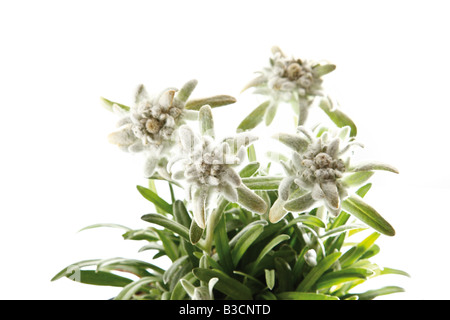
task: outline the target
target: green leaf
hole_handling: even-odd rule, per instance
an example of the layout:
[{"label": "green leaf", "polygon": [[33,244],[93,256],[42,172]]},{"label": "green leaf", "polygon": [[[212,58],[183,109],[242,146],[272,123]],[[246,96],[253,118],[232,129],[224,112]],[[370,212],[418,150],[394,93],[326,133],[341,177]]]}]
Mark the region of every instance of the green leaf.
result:
[{"label": "green leaf", "polygon": [[198,81],[194,79],[185,83],[181,89],[177,92],[177,96],[176,97],[179,101],[186,102],[194,90],[198,83]]},{"label": "green leaf", "polygon": [[136,292],[137,293],[143,286],[153,282],[158,282],[159,279],[155,277],[149,276],[150,277],[145,277],[138,280],[130,283],[124,287],[122,291],[113,299],[116,300],[130,300]]},{"label": "green leaf", "polygon": [[269,126],[272,122],[276,114],[278,107],[278,103],[274,102],[272,102],[268,108],[265,114],[265,122],[266,126]]},{"label": "green leaf", "polygon": [[355,124],[354,123],[346,114],[341,111],[337,109],[332,110],[331,103],[332,102],[328,99],[322,99],[319,105],[319,106],[328,116],[337,126],[341,128],[347,126],[349,126],[351,129],[350,135],[354,137],[357,133],[357,129]]},{"label": "green leaf", "polygon": [[396,168],[388,164],[387,164],[380,162],[370,161],[372,162],[363,162],[355,165],[350,168],[349,170],[355,172],[361,172],[375,170],[382,170],[391,172],[396,173],[398,174],[399,172]]},{"label": "green leaf", "polygon": [[274,134],[273,138],[276,139],[293,150],[301,153],[305,151],[310,143],[308,140],[301,136],[296,134],[286,133],[279,133],[275,135]]},{"label": "green leaf", "polygon": [[371,188],[372,187],[372,183],[369,183],[359,188],[355,193],[358,195],[362,198],[364,198],[364,197],[368,192]]},{"label": "green leaf", "polygon": [[300,215],[299,217],[295,218],[288,223],[282,230],[284,230],[300,222],[301,223],[307,224],[312,226],[321,228],[325,228],[325,225],[323,221],[315,216],[304,214],[306,215]]},{"label": "green leaf", "polygon": [[315,73],[318,77],[320,77],[329,73],[335,70],[336,69],[336,65],[332,64],[328,64],[324,65],[317,65],[313,67],[313,69]]},{"label": "green leaf", "polygon": [[267,286],[271,291],[274,288],[275,284],[275,271],[276,270],[272,269],[271,270],[265,269],[265,278]]},{"label": "green leaf", "polygon": [[366,280],[369,276],[373,275],[373,271],[363,268],[349,268],[341,270],[324,274],[316,283],[314,287],[318,290],[324,289],[347,282],[355,280]]},{"label": "green leaf", "polygon": [[50,281],[54,281],[64,277],[76,277],[77,275],[76,273],[80,271],[81,268],[88,266],[95,266],[99,261],[100,263],[101,259],[92,259],[88,260],[84,260],[70,265],[65,268],[56,274]]},{"label": "green leaf", "polygon": [[164,212],[172,214],[173,212],[172,206],[156,194],[156,193],[149,189],[138,185],[137,188],[138,190],[144,198],[151,202],[156,206],[164,211]]},{"label": "green leaf", "polygon": [[131,108],[127,106],[116,102],[111,101],[105,98],[101,97],[102,104],[107,110],[112,111],[113,109],[113,105],[116,105],[122,109],[126,111],[129,111],[130,109]]},{"label": "green leaf", "polygon": [[173,212],[175,219],[175,221],[187,228],[190,228],[191,223],[191,219],[189,214],[184,204],[181,200],[176,200],[173,204]]},{"label": "green leaf", "polygon": [[339,298],[337,297],[323,294],[311,293],[299,292],[293,291],[295,292],[284,292],[277,294],[277,298],[281,300],[339,300]]},{"label": "green leaf", "polygon": [[380,275],[394,274],[399,275],[404,275],[402,276],[410,277],[410,275],[406,272],[401,270],[385,267],[380,271]]},{"label": "green leaf", "polygon": [[193,271],[194,274],[200,281],[209,282],[210,279],[215,277],[219,279],[214,288],[231,298],[231,299],[240,300],[252,300],[252,295],[250,289],[246,286],[237,280],[231,277],[219,270],[214,269],[210,269],[194,268]]},{"label": "green leaf", "polygon": [[252,162],[251,162],[241,169],[239,173],[240,177],[243,178],[249,177],[256,173],[258,170],[260,166],[260,163],[256,161]]},{"label": "green leaf", "polygon": [[159,239],[157,235],[153,230],[149,229],[140,229],[136,230],[132,230],[128,231],[121,236],[126,240],[145,240],[151,242],[160,240]]},{"label": "green leaf", "polygon": [[256,176],[254,177],[242,178],[242,181],[249,189],[254,190],[278,190],[279,185],[282,179],[282,177],[274,176]]},{"label": "green leaf", "polygon": [[80,270],[78,275],[73,277],[67,277],[70,279],[77,282],[94,285],[100,286],[104,286],[123,287],[129,284],[132,280],[127,278],[116,275],[108,272],[89,270]]},{"label": "green leaf", "polygon": [[208,105],[212,108],[219,107],[231,104],[236,102],[236,98],[233,97],[228,95],[218,95],[210,97],[204,98],[192,99],[186,102],[185,109],[190,110],[200,110],[201,106]]},{"label": "green leaf", "polygon": [[179,258],[179,251],[177,246],[172,240],[169,235],[164,231],[166,230],[161,230],[155,229],[156,233],[157,232],[162,243],[166,254],[172,261],[173,262]]},{"label": "green leaf", "polygon": [[141,217],[141,219],[150,223],[156,224],[165,228],[179,235],[183,238],[189,241],[189,230],[184,226],[177,222],[173,220],[171,220],[164,216],[160,214],[152,213],[145,215]]},{"label": "green leaf", "polygon": [[276,246],[282,242],[287,240],[290,239],[290,236],[286,234],[281,234],[279,235],[273,239],[263,248],[255,261],[252,274],[253,273],[254,274],[256,269],[263,258]]},{"label": "green leaf", "polygon": [[346,176],[340,180],[343,184],[344,186],[349,187],[353,187],[361,185],[366,182],[373,176],[374,172],[372,171],[361,171],[363,172],[358,172],[352,173]]},{"label": "green leaf", "polygon": [[278,281],[278,290],[282,292],[289,291],[293,290],[293,278],[294,278],[290,265],[283,259],[279,257],[274,258],[275,265],[276,277]]},{"label": "green leaf", "polygon": [[259,225],[255,225],[251,228],[244,234],[240,237],[236,244],[231,253],[232,255],[232,259],[234,266],[237,266],[240,260],[244,254],[245,252],[250,246],[258,237],[263,231],[264,227],[263,225],[257,224]]},{"label": "green leaf", "polygon": [[377,297],[382,295],[386,295],[396,293],[402,292],[406,291],[402,288],[397,286],[387,286],[379,289],[371,290],[370,290],[363,293],[355,293],[357,294],[352,293],[351,295],[355,295],[359,297],[359,300],[372,300]]},{"label": "green leaf", "polygon": [[286,202],[284,208],[289,211],[294,212],[301,212],[305,211],[311,207],[316,202],[312,197],[311,192],[308,193],[303,195],[299,197],[292,200]]},{"label": "green leaf", "polygon": [[379,233],[375,232],[374,232],[362,241],[347,251],[345,253],[341,258],[340,261],[341,267],[344,268],[349,266],[356,262],[365,252],[371,248],[380,235]]},{"label": "green leaf", "polygon": [[395,236],[395,231],[391,225],[373,208],[362,200],[362,198],[356,195],[350,195],[347,199],[343,201],[342,206],[344,210],[345,210],[363,222],[377,231],[381,233],[390,236]]},{"label": "green leaf", "polygon": [[164,273],[164,270],[157,266],[147,262],[139,260],[118,257],[116,258],[105,259],[98,262],[97,267],[97,271],[106,271],[106,272],[114,270],[119,271],[129,272],[134,274],[140,277],[148,276],[150,275],[147,269],[151,269],[155,271],[161,275]]},{"label": "green leaf", "polygon": [[304,292],[311,291],[317,280],[338,260],[341,255],[341,252],[334,252],[324,258],[313,268],[311,270],[305,277],[302,282],[298,286],[296,291]]},{"label": "green leaf", "polygon": [[[197,280],[196,279],[193,273],[189,272],[177,283],[172,291],[171,295],[170,300],[183,300],[185,297],[187,292],[186,291],[184,287],[183,282],[186,286],[191,288],[190,285],[195,288],[192,283]],[[188,285],[185,284],[188,283],[190,284]]]},{"label": "green leaf", "polygon": [[107,223],[98,223],[100,224],[95,224],[87,226],[79,230],[79,232],[84,231],[90,229],[105,227],[121,229],[128,231],[129,231],[133,230],[125,226],[119,224]]},{"label": "green leaf", "polygon": [[253,129],[254,128],[263,121],[266,111],[270,104],[270,100],[266,101],[261,104],[248,115],[239,125],[237,129],[237,132],[239,132]]},{"label": "green leaf", "polygon": [[220,260],[219,261],[222,266],[226,272],[226,273],[231,274],[234,269],[232,258],[230,245],[229,240],[226,229],[225,215],[222,216],[218,223],[214,232],[215,247]]},{"label": "green leaf", "polygon": [[185,263],[189,261],[189,257],[187,256],[182,256],[173,262],[163,275],[163,280],[164,284],[166,284],[173,279],[174,275],[178,270],[182,268]]},{"label": "green leaf", "polygon": [[330,236],[334,236],[338,234],[340,234],[349,230],[358,229],[364,228],[363,227],[363,226],[355,224],[351,224],[353,225],[343,225],[330,230],[320,235],[320,238],[325,238]]}]

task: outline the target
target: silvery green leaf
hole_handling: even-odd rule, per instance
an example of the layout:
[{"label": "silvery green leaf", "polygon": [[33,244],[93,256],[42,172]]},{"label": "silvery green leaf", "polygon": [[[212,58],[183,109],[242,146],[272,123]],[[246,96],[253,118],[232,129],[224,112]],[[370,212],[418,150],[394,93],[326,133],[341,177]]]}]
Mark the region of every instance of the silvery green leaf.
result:
[{"label": "silvery green leaf", "polygon": [[265,113],[265,122],[266,126],[269,126],[272,122],[276,114],[278,107],[278,103],[272,101]]},{"label": "silvery green leaf", "polygon": [[308,117],[309,112],[309,108],[312,102],[313,101],[311,101],[304,99],[299,99],[298,104],[298,108],[299,112],[298,113],[298,125],[303,125]]},{"label": "silvery green leaf", "polygon": [[289,197],[290,193],[290,189],[296,177],[294,176],[288,176],[281,180],[278,191],[279,193],[279,198],[283,200],[283,201],[287,201]]},{"label": "silvery green leaf", "polygon": [[186,280],[185,279],[181,279],[180,282],[182,286],[191,299],[194,297],[195,290],[196,288],[193,284]]},{"label": "silvery green leaf", "polygon": [[147,177],[151,177],[154,173],[156,169],[159,159],[157,158],[150,157],[146,159],[144,166],[144,176]]},{"label": "silvery green leaf", "polygon": [[194,121],[198,120],[199,111],[197,110],[183,110],[183,117],[185,120],[189,120]]},{"label": "silvery green leaf", "polygon": [[262,75],[255,78],[245,85],[243,89],[242,88],[241,93],[250,88],[253,87],[259,86],[264,84],[267,82],[267,78],[263,75]]},{"label": "silvery green leaf", "polygon": [[267,287],[270,289],[268,290],[272,290],[275,285],[275,271],[276,270],[272,269],[271,270],[265,269],[265,276]]},{"label": "silvery green leaf", "polygon": [[194,193],[192,203],[193,201],[193,216],[197,225],[203,230],[206,226],[206,193],[205,191],[200,189],[195,192]]},{"label": "silvery green leaf", "polygon": [[143,84],[140,84],[137,88],[135,94],[135,104],[138,104],[143,101],[148,100],[149,100],[149,96],[148,93],[145,88]]},{"label": "silvery green leaf", "polygon": [[305,211],[311,207],[312,206],[313,206],[316,201],[312,198],[311,192],[308,193],[303,195],[295,199],[289,201],[285,203],[284,207],[287,211],[296,212],[301,212]]},{"label": "silvery green leaf", "polygon": [[296,134],[284,133],[278,133],[272,137],[278,140],[295,151],[300,152],[300,153],[305,151],[309,144],[309,141],[301,136]]},{"label": "silvery green leaf", "polygon": [[279,176],[256,176],[254,177],[242,178],[242,183],[246,185],[249,188],[253,190],[278,190],[279,186],[280,183],[283,178]]},{"label": "silvery green leaf", "polygon": [[224,197],[226,199],[232,203],[236,203],[238,200],[238,193],[235,187],[228,183],[223,183],[220,187],[219,191]]},{"label": "silvery green leaf", "polygon": [[335,182],[331,181],[328,181],[320,184],[321,188],[324,194],[325,199],[327,204],[335,211],[339,210],[341,205],[339,195],[339,193]]},{"label": "silvery green leaf", "polygon": [[148,277],[144,277],[129,284],[125,286],[121,292],[113,299],[116,300],[130,300],[135,293],[142,287],[147,284],[153,282],[157,282],[159,279],[155,277],[149,276]]},{"label": "silvery green leaf", "polygon": [[313,68],[315,73],[318,77],[320,77],[333,71],[336,69],[336,65],[332,64],[328,64],[324,65],[318,65]]},{"label": "silvery green leaf", "polygon": [[341,128],[347,126],[351,127],[351,131],[350,135],[352,136],[356,136],[357,132],[357,130],[356,126],[352,120],[344,113],[341,111],[337,109],[333,109],[331,104],[331,100],[329,99],[322,99],[319,105],[319,106],[328,116],[337,126]]},{"label": "silvery green leaf", "polygon": [[260,214],[264,214],[267,209],[267,203],[260,197],[243,184],[236,188],[238,195],[238,203],[244,208],[255,213]]},{"label": "silvery green leaf", "polygon": [[188,101],[187,102],[185,106],[186,109],[191,110],[199,110],[202,106],[207,105],[208,105],[212,108],[218,107],[231,104],[236,102],[236,98],[233,97],[228,95],[219,95],[215,96],[205,98],[193,99],[192,99]]},{"label": "silvery green leaf", "polygon": [[137,139],[132,130],[131,125],[132,124],[129,124],[122,127],[122,128],[117,131],[113,132],[108,135],[108,139],[110,143],[120,146],[124,146],[127,147],[133,144]]},{"label": "silvery green leaf", "polygon": [[209,105],[205,105],[200,108],[199,113],[199,119],[200,131],[202,135],[208,135],[214,138],[214,124],[212,112],[211,108]]},{"label": "silvery green leaf", "polygon": [[373,175],[375,173],[372,171],[362,171],[358,172],[352,173],[339,180],[346,187],[353,187],[361,185],[368,181]]},{"label": "silvery green leaf", "polygon": [[390,236],[395,236],[395,231],[393,227],[373,208],[362,200],[362,198],[356,195],[352,195],[342,202],[342,208],[369,226],[383,234]]},{"label": "silvery green leaf", "polygon": [[383,162],[369,161],[371,162],[366,162],[360,163],[351,167],[349,171],[358,172],[363,171],[380,170],[389,171],[395,173],[399,173],[399,171],[394,167],[388,164],[382,163]]},{"label": "silvery green leaf", "polygon": [[269,212],[269,221],[273,223],[276,223],[282,219],[287,213],[287,212],[284,207],[284,206],[286,202],[284,201],[280,198],[278,198],[273,204]]},{"label": "silvery green leaf", "polygon": [[260,123],[261,123],[265,115],[266,111],[270,104],[270,100],[269,100],[262,103],[249,114],[239,125],[237,129],[238,132],[243,131],[250,130],[254,128]]},{"label": "silvery green leaf", "polygon": [[115,105],[120,108],[124,110],[125,111],[129,111],[130,109],[131,108],[127,106],[116,102],[114,102],[105,98],[101,97],[100,99],[101,99],[102,104],[107,110],[112,111],[113,111],[113,106]]},{"label": "silvery green leaf", "polygon": [[194,79],[193,79],[184,84],[183,86],[178,92],[176,96],[177,99],[183,102],[186,102],[197,85],[198,81]]}]

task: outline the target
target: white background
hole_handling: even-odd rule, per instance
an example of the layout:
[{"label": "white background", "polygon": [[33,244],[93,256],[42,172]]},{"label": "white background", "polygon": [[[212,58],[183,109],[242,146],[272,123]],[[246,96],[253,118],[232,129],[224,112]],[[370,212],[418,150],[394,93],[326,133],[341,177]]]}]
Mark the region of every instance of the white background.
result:
[{"label": "white background", "polygon": [[[125,104],[131,103],[135,87],[142,82],[153,93],[170,86],[180,87],[187,80],[197,78],[199,83],[193,97],[227,93],[239,99],[235,105],[214,112],[217,125],[224,134],[232,133],[241,119],[257,105],[260,99],[240,90],[256,71],[267,65],[271,46],[279,45],[287,55],[333,62],[338,68],[324,78],[325,89],[340,102],[342,108],[359,126],[359,139],[365,146],[360,156],[391,163],[401,171],[399,175],[383,172],[377,173],[367,200],[397,229],[396,237],[380,237],[381,253],[373,259],[378,264],[407,271],[412,277],[384,276],[368,286],[399,285],[407,292],[384,297],[388,299],[448,299],[449,243],[448,239],[450,180],[448,142],[450,48],[448,42],[450,22],[444,1],[85,1],[1,1],[0,6],[0,134],[2,153],[0,160],[0,272],[2,280],[0,299],[107,299],[118,293],[116,288],[88,286],[63,279],[50,283],[51,278],[64,267],[79,260],[120,256],[149,260],[150,252],[137,253],[142,243],[122,240],[120,229],[96,229],[77,233],[80,228],[99,222],[120,223],[135,229],[147,227],[139,217],[155,210],[135,189],[136,184],[145,185],[139,160],[109,144],[105,136],[114,129],[116,118],[100,106],[100,95]],[[291,128],[280,110],[270,132]]]}]

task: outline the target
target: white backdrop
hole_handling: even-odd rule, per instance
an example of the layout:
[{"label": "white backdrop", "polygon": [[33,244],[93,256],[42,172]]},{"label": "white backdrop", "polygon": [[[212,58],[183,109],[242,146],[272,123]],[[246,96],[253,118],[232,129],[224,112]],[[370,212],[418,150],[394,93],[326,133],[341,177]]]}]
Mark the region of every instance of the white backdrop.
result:
[{"label": "white backdrop", "polygon": [[[253,72],[267,65],[271,47],[278,44],[287,54],[318,60],[324,59],[338,65],[334,72],[324,77],[326,90],[340,102],[342,108],[359,126],[359,140],[366,144],[361,156],[390,163],[400,169],[400,175],[378,172],[367,200],[397,229],[396,237],[380,237],[381,253],[373,260],[381,265],[408,271],[412,277],[386,276],[370,282],[370,289],[385,285],[400,285],[407,291],[384,299],[450,299],[447,267],[449,263],[448,240],[449,212],[447,202],[450,196],[448,161],[449,78],[448,9],[443,1],[185,1],[0,1],[0,107],[2,111],[0,133],[2,150],[0,179],[1,193],[0,272],[2,279],[1,299],[108,299],[118,292],[116,288],[88,286],[62,279],[55,282],[49,280],[62,268],[76,261],[95,258],[123,257],[150,259],[151,253],[137,253],[142,243],[121,240],[121,230],[99,229],[76,232],[85,226],[101,222],[118,223],[134,228],[147,227],[139,217],[155,210],[136,190],[135,185],[145,184],[138,159],[123,153],[107,142],[106,135],[113,130],[116,118],[100,106],[99,96],[130,104],[136,86],[141,83],[154,92],[169,86],[179,87],[187,80],[194,78],[200,81],[193,95],[197,97],[226,93],[236,97],[239,102],[225,110],[215,109],[216,123],[224,132],[232,133],[242,118],[256,106],[259,100],[249,93],[239,94],[243,85],[254,76]],[[271,130],[286,129],[285,119],[279,112]]]}]

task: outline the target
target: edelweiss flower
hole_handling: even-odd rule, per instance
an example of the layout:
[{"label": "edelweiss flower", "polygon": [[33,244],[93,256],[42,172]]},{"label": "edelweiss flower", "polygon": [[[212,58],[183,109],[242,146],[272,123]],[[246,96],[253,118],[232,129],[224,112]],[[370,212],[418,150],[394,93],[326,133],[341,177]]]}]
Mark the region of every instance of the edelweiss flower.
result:
[{"label": "edelweiss flower", "polygon": [[126,151],[133,152],[144,152],[147,158],[145,169],[146,176],[150,177],[154,172],[159,163],[164,157],[174,144],[172,136],[177,127],[183,123],[187,113],[196,111],[185,110],[185,103],[197,84],[197,80],[191,80],[185,84],[181,90],[176,94],[178,90],[173,88],[169,88],[163,91],[157,96],[150,98],[143,85],[139,86],[135,96],[135,105],[127,110],[117,104],[112,105],[112,110],[122,118],[118,121],[119,130],[110,134],[109,139],[110,142],[117,145]]},{"label": "edelweiss flower", "polygon": [[[273,117],[277,107],[280,102],[288,102],[297,103],[299,108],[300,124],[305,122],[307,114],[307,110],[312,103],[315,96],[322,96],[322,81],[321,77],[335,69],[335,65],[329,64],[322,65],[313,61],[286,57],[278,47],[272,47],[273,56],[270,60],[270,67],[265,68],[261,71],[259,76],[250,82],[243,90],[252,87],[256,87],[255,93],[265,95],[270,97],[270,104],[267,110],[266,117]],[[266,119],[266,123],[271,121]]]},{"label": "edelweiss flower", "polygon": [[[345,156],[353,145],[359,145],[350,134],[350,127],[344,127],[336,132],[326,131],[318,137],[300,125],[297,135],[283,134],[278,135],[279,140],[294,149],[291,160],[287,163],[282,162],[287,175],[281,182],[279,188],[279,201],[270,212],[270,218],[272,222],[279,221],[287,211],[296,212],[305,211],[317,203],[323,204],[332,216],[337,216],[341,210],[342,202],[348,195],[348,188],[366,181],[373,174],[371,170],[385,170],[398,173],[396,169],[390,165],[374,162],[363,163],[354,166],[350,165],[350,158]],[[291,200],[290,198],[292,186],[302,195]]]},{"label": "edelweiss flower", "polygon": [[205,228],[207,216],[207,207],[210,199],[216,192],[231,202],[238,202],[248,209],[263,214],[266,209],[265,202],[261,199],[251,203],[257,196],[244,186],[239,175],[234,168],[244,161],[246,154],[245,147],[257,139],[245,133],[232,138],[225,139],[218,143],[213,139],[211,108],[205,105],[200,111],[199,116],[206,119],[200,119],[200,124],[207,122],[209,124],[203,127],[203,135],[196,134],[191,127],[184,125],[179,128],[178,133],[180,145],[180,152],[177,157],[171,160],[168,165],[169,171],[173,173],[172,178],[176,180],[184,180],[188,199],[193,205],[194,219],[199,227]]}]

